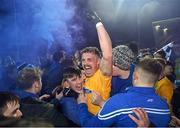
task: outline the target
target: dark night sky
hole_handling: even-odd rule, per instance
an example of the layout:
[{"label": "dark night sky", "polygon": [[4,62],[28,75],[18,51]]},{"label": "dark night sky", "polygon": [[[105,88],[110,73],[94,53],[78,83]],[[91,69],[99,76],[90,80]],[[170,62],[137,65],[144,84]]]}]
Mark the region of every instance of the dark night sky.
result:
[{"label": "dark night sky", "polygon": [[98,46],[98,42],[96,33],[95,28],[91,22],[86,20],[85,16],[84,11],[90,9],[96,11],[102,19],[113,41],[113,47],[121,42],[139,41],[139,47],[154,47],[155,43],[153,35],[152,22],[171,18],[180,17],[180,0],[0,0],[0,56],[9,55],[14,54],[14,57],[21,56],[22,58],[24,54],[31,57],[39,53],[39,48],[43,49],[42,46],[46,46],[43,48],[45,49],[55,43],[59,43],[63,48],[70,53],[74,52],[75,49],[83,48],[84,46],[88,46],[92,45]]}]

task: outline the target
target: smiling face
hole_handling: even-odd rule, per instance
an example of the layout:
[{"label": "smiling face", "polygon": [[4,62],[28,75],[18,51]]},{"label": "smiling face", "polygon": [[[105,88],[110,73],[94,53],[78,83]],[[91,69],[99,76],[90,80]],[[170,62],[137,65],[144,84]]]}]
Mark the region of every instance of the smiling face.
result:
[{"label": "smiling face", "polygon": [[97,55],[93,54],[95,53],[85,52],[87,53],[83,53],[82,56],[82,64],[85,74],[87,77],[92,77],[90,76],[94,75],[95,72],[99,69],[100,59]]},{"label": "smiling face", "polygon": [[81,93],[83,90],[83,79],[79,76],[74,75],[73,77],[69,78],[66,79],[67,85],[73,90],[78,93]]}]

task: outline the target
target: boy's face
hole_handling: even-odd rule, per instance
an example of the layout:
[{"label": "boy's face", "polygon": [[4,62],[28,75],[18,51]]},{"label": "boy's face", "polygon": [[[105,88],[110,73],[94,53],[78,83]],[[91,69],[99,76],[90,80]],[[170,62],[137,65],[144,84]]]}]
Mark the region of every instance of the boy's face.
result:
[{"label": "boy's face", "polygon": [[76,92],[79,93],[83,92],[83,79],[79,76],[74,75],[72,78],[67,78],[67,83],[70,88]]},{"label": "boy's face", "polygon": [[6,108],[4,109],[6,109],[3,114],[5,117],[10,117],[21,118],[22,114],[22,112],[18,109],[20,108],[20,104],[19,103],[14,101],[15,102],[11,101],[13,102],[8,102]]}]

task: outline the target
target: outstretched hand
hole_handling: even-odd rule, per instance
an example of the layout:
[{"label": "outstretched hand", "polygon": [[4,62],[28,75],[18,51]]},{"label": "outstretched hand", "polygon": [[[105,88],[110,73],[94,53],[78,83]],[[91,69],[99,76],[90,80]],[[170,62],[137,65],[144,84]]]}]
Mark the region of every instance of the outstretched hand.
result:
[{"label": "outstretched hand", "polygon": [[39,97],[40,100],[45,100],[51,97],[50,96],[49,94],[45,94]]},{"label": "outstretched hand", "polygon": [[171,115],[172,118],[170,124],[171,127],[180,127],[180,119],[176,118],[178,117],[172,116]]}]

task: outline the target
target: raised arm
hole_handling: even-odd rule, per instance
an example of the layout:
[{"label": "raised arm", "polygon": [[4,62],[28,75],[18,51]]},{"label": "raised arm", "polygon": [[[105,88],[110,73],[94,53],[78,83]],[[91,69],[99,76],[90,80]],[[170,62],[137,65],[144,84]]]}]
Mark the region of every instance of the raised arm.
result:
[{"label": "raised arm", "polygon": [[105,28],[96,12],[88,12],[87,15],[88,19],[92,20],[96,25],[97,32],[98,36],[101,49],[102,53],[102,58],[100,64],[100,69],[103,74],[107,76],[111,76],[112,74],[112,43],[110,38]]},{"label": "raised arm", "polygon": [[110,38],[104,26],[101,22],[98,22],[96,25],[96,27],[98,35],[100,45],[102,53],[102,57],[100,65],[100,69],[103,74],[109,76],[113,75],[112,74],[112,43]]}]

